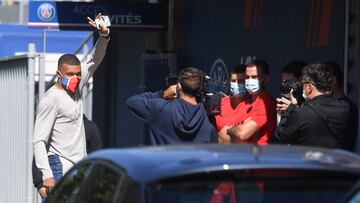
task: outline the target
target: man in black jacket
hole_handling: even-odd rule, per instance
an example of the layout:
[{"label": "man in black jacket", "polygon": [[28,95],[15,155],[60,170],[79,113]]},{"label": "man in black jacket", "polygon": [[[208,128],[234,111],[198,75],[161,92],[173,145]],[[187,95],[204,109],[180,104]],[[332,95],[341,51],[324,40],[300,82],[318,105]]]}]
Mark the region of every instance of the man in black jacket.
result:
[{"label": "man in black jacket", "polygon": [[355,147],[357,139],[358,129],[358,108],[356,104],[345,94],[343,86],[344,86],[344,82],[342,69],[340,65],[336,62],[334,61],[326,61],[325,63],[331,67],[333,74],[332,80],[333,88],[332,94],[333,98],[334,98],[343,102],[349,106],[350,110],[350,114],[349,118],[350,118],[347,130],[347,135],[344,140],[345,148],[347,150],[351,151],[355,151]]},{"label": "man in black jacket", "polygon": [[305,66],[302,71],[303,75],[302,83],[303,87],[303,95],[306,99],[305,104],[296,109],[296,100],[292,99],[292,103],[286,111],[277,128],[275,135],[278,142],[297,145],[304,145],[331,148],[344,148],[344,139],[349,120],[349,108],[346,103],[335,99],[331,96],[332,84],[332,72],[330,67],[324,64],[310,64],[312,65]]}]

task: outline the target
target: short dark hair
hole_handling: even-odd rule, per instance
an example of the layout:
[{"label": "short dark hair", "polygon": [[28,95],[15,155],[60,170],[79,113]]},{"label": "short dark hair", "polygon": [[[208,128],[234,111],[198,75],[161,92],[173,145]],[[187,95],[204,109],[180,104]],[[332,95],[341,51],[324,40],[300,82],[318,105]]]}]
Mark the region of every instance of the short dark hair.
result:
[{"label": "short dark hair", "polygon": [[293,74],[296,78],[300,78],[298,77],[302,76],[302,68],[306,66],[307,64],[306,62],[297,60],[295,60],[287,64],[282,68],[281,73],[286,73]]},{"label": "short dark hair", "polygon": [[246,65],[246,67],[251,67],[255,66],[257,67],[257,71],[262,73],[264,75],[269,75],[269,66],[267,62],[263,60],[258,59]]},{"label": "short dark hair", "polygon": [[323,62],[328,65],[332,69],[333,75],[334,76],[335,76],[337,82],[335,83],[341,87],[343,87],[343,83],[344,81],[342,68],[336,61],[330,60],[328,61]]},{"label": "short dark hair", "polygon": [[203,87],[203,73],[199,69],[193,68],[185,68],[181,70],[178,75],[178,81],[181,85],[182,90],[184,93],[184,94],[195,97],[200,95],[198,94],[200,94]]},{"label": "short dark hair", "polygon": [[80,61],[79,60],[76,56],[77,55],[71,54],[65,54],[61,56],[58,61],[58,71],[62,66],[63,64],[74,65],[80,65]]},{"label": "short dark hair", "polygon": [[234,66],[231,72],[231,74],[238,74],[245,73],[246,65],[242,64],[237,64],[239,65]]},{"label": "short dark hair", "polygon": [[310,82],[314,84],[318,91],[324,93],[331,90],[332,88],[332,83],[331,85],[332,77],[333,73],[330,67],[324,63],[318,63],[316,64],[311,64],[306,66],[302,69],[303,79],[305,81],[306,81]]}]

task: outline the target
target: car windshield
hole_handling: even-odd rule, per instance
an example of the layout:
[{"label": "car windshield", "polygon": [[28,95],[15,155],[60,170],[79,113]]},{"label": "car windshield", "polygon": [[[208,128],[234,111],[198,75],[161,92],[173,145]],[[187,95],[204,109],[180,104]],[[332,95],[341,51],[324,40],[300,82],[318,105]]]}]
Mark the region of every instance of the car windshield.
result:
[{"label": "car windshield", "polygon": [[183,203],[223,203],[227,202],[231,203],[242,202],[269,202],[273,203],[282,202],[307,203],[318,202],[341,202],[348,192],[354,185],[359,177],[350,174],[321,172],[317,171],[299,171],[259,170],[250,170],[252,171],[228,173],[204,174],[193,175],[186,177],[179,177],[158,182],[150,185],[147,191],[147,198],[150,203],[160,202]]}]

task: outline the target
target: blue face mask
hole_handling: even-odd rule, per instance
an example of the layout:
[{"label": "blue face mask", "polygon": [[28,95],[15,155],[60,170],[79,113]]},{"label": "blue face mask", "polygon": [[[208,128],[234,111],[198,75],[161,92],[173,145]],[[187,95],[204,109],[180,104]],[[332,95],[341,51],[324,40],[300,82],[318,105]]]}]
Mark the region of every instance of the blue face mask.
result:
[{"label": "blue face mask", "polygon": [[239,96],[240,97],[244,95],[245,93],[246,95],[246,90],[245,85],[244,83],[230,82],[230,89],[231,95],[235,96]]},{"label": "blue face mask", "polygon": [[260,89],[260,84],[259,80],[255,79],[246,79],[245,81],[245,85],[246,89],[250,95],[251,94],[258,92],[259,90],[260,92],[261,87]]}]

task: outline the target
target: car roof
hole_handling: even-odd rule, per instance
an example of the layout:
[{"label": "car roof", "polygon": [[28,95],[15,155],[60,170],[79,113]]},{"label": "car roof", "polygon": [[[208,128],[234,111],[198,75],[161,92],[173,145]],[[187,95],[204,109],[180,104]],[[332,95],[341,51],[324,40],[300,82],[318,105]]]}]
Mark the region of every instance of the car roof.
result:
[{"label": "car roof", "polygon": [[108,149],[95,152],[89,155],[84,161],[88,161],[101,160],[111,162],[124,170],[133,180],[141,182],[150,182],[165,178],[194,174],[204,172],[212,172],[228,170],[263,169],[303,169],[345,172],[360,175],[360,156],[346,151],[309,147],[300,147],[280,145],[270,145],[262,146],[251,144],[233,144],[229,145],[213,144],[206,144],[198,145],[193,144],[189,145],[175,145],[152,147],[141,147],[118,149]]}]

